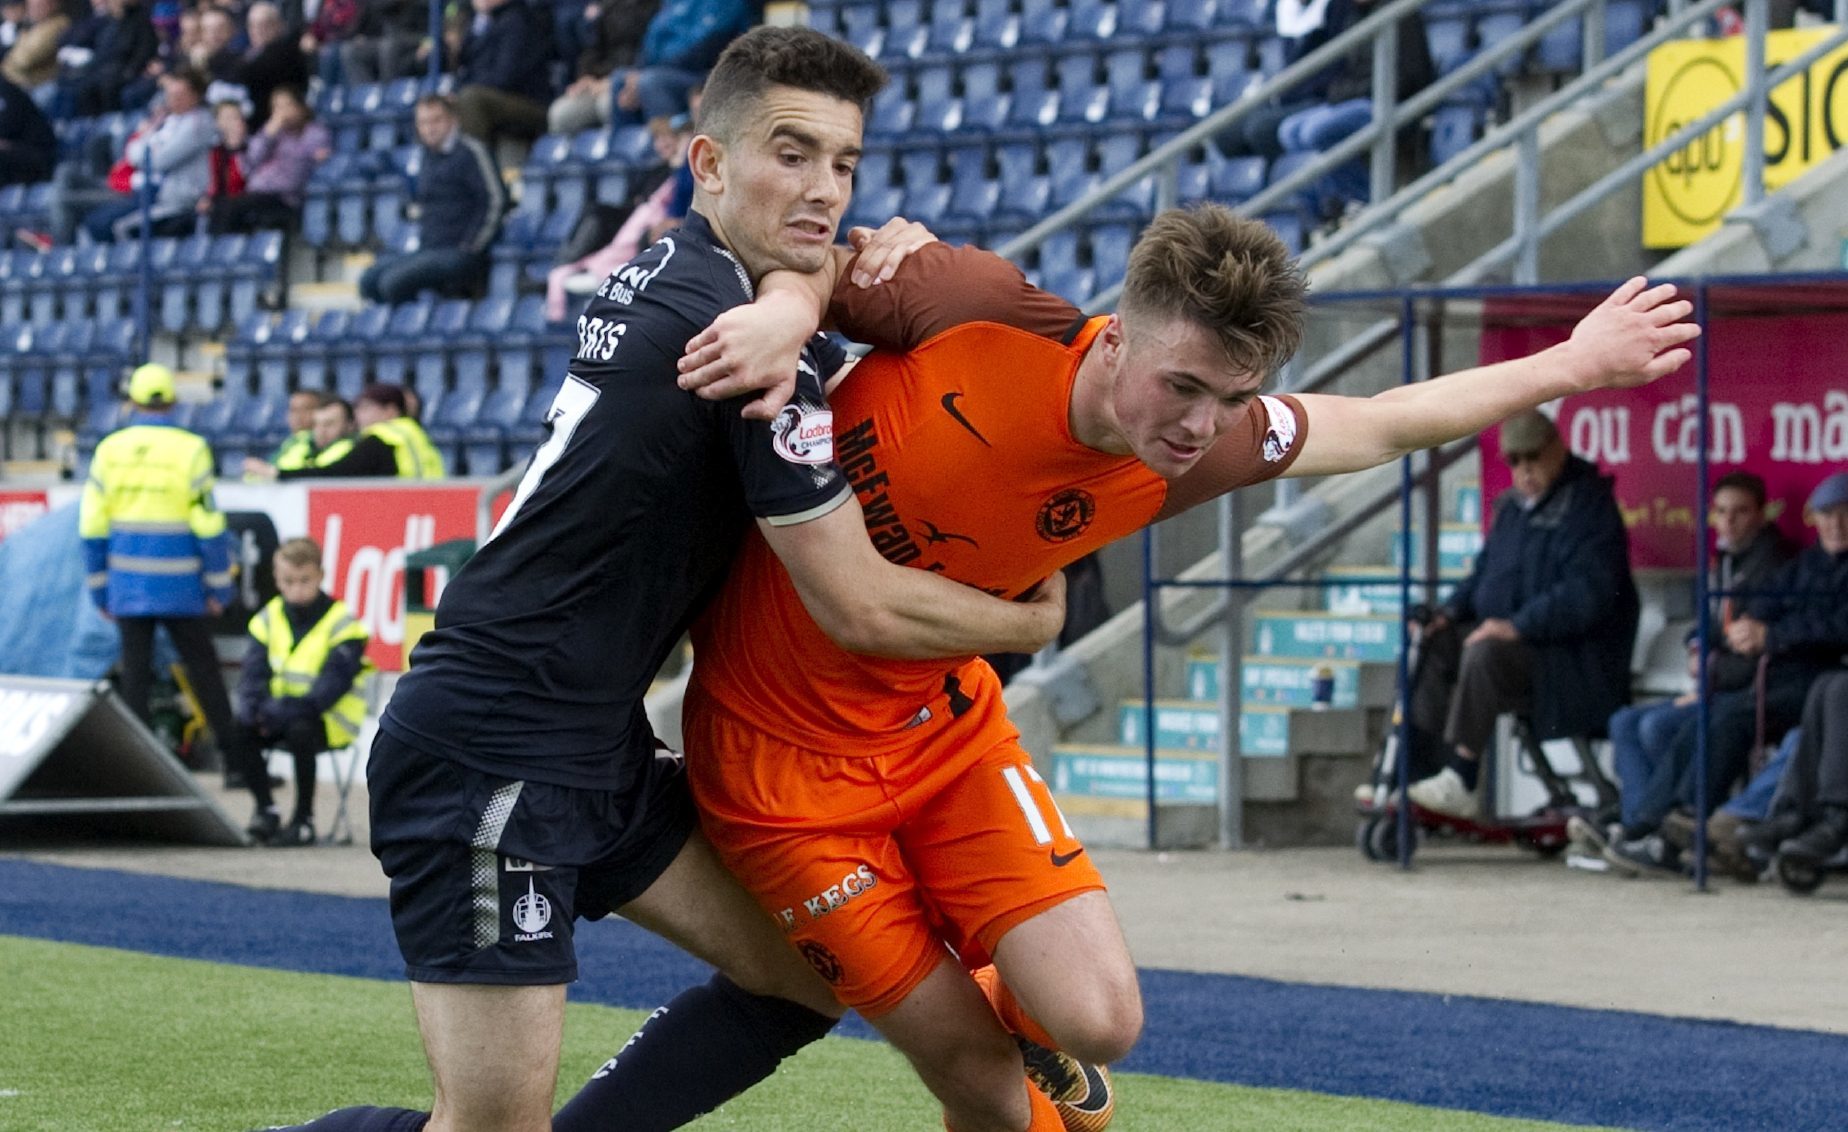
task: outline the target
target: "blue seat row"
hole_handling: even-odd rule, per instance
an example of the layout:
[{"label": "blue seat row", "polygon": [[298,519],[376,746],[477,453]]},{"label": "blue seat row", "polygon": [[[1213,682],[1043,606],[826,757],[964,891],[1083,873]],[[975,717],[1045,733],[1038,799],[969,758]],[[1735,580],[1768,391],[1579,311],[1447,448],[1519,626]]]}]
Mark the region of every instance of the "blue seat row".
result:
[{"label": "blue seat row", "polygon": [[0,251],[0,326],[91,318],[107,321],[131,315],[135,294],[145,279],[151,282],[157,327],[172,334],[194,331],[214,333],[255,311],[266,291],[282,286],[282,232],[266,232],[253,235],[195,236],[149,241],[145,255],[140,240],[83,248],[64,246],[48,252]]}]

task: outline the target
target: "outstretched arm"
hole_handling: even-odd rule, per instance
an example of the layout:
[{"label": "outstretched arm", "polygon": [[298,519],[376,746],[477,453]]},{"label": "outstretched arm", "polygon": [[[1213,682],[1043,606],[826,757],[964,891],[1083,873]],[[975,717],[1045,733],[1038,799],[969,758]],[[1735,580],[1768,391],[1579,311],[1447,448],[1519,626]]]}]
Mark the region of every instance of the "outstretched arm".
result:
[{"label": "outstretched arm", "polygon": [[779,526],[760,519],[758,526],[788,572],[806,608],[824,633],[848,651],[908,659],[954,657],[996,652],[1034,652],[1056,638],[1064,621],[1064,576],[1056,572],[1025,601],[1007,601],[925,570],[892,564],[879,555],[868,538],[858,501],[852,499],[821,517],[797,524]]},{"label": "outstretched arm", "polygon": [[1641,276],[1628,280],[1579,322],[1568,341],[1532,355],[1389,390],[1368,399],[1306,394],[1299,397],[1311,425],[1301,454],[1286,475],[1316,476],[1361,470],[1477,433],[1513,414],[1564,396],[1606,388],[1630,388],[1647,384],[1678,370],[1692,358],[1688,344],[1701,332],[1698,326],[1684,321],[1693,308],[1670,283],[1651,288]]}]

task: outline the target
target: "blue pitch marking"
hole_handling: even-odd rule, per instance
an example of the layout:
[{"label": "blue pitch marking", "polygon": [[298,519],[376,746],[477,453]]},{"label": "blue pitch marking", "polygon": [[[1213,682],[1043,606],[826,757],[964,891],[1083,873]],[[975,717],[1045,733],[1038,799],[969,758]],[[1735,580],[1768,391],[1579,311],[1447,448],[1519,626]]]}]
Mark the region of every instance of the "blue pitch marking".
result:
[{"label": "blue pitch marking", "polygon": [[[1385,1099],[1533,1119],[1663,1130],[1839,1129],[1848,1106],[1848,1036],[1422,993],[1312,986],[1232,976],[1145,970],[1146,1035],[1123,1069],[1178,1077]],[[395,980],[403,977],[383,900],[333,897],[0,859],[0,933],[269,968]],[[706,974],[707,968],[647,933],[621,921],[578,926],[582,979],[570,989],[573,1000],[651,1009]],[[863,1021],[850,1017],[842,1033],[871,1036]]]}]

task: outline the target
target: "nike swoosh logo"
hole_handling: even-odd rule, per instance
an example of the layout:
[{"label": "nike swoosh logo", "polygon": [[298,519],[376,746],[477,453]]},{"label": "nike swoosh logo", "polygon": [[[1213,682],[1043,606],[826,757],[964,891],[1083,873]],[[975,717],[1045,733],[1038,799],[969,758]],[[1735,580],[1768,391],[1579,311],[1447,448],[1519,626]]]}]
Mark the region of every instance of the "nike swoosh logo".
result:
[{"label": "nike swoosh logo", "polygon": [[1068,1107],[1080,1113],[1094,1114],[1106,1111],[1111,1105],[1111,1094],[1109,1086],[1102,1073],[1095,1065],[1088,1063],[1080,1063],[1088,1090],[1086,1097],[1081,1100],[1065,1102]]},{"label": "nike swoosh logo", "polygon": [[965,395],[959,391],[953,391],[943,395],[941,402],[943,407],[956,422],[985,446],[992,446],[963,414],[956,404],[957,399]]},{"label": "nike swoosh logo", "polygon": [[1053,851],[1050,855],[1051,864],[1056,868],[1063,868],[1085,852],[1085,848],[1081,847],[1065,855]]}]

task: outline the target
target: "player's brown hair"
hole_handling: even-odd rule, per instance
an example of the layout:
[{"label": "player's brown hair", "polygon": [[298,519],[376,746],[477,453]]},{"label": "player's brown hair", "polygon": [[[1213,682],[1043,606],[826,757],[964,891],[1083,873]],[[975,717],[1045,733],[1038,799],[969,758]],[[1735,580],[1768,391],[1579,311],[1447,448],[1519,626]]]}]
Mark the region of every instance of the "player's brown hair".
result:
[{"label": "player's brown hair", "polygon": [[864,117],[872,100],[888,83],[887,73],[857,48],[807,27],[755,27],[728,45],[705,81],[696,128],[722,142],[733,142],[769,87],[783,86],[826,95],[858,105]]},{"label": "player's brown hair", "polygon": [[1217,204],[1205,203],[1163,212],[1147,227],[1130,255],[1120,308],[1128,325],[1143,319],[1188,318],[1216,335],[1233,366],[1243,371],[1268,375],[1282,365],[1302,344],[1307,281],[1280,238],[1263,222],[1240,216]]},{"label": "player's brown hair", "polygon": [[320,569],[323,556],[322,549],[314,539],[306,537],[297,537],[282,541],[274,555],[277,559],[290,565],[302,568]]}]

